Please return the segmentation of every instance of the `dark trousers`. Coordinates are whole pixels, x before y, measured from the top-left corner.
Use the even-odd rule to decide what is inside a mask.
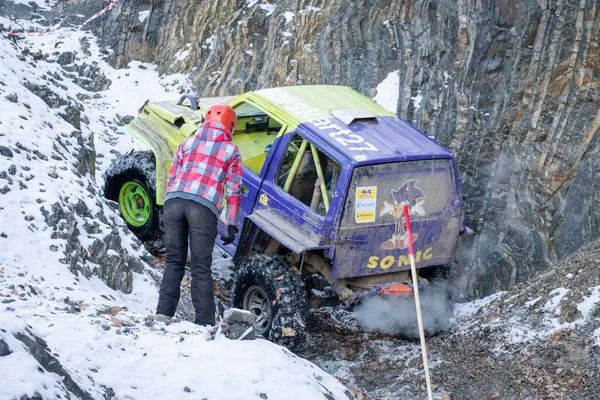
[[[215,325],[215,308],[213,282],[211,273],[212,253],[217,233],[217,219],[214,213],[203,205],[191,200],[175,198],[166,201],[163,210],[163,222],[166,244],[166,265],[160,288],[157,314],[163,314],[169,316],[174,316],[180,296],[180,287],[188,254],[188,236],[191,249],[191,296],[195,311],[195,323],[201,325]]]

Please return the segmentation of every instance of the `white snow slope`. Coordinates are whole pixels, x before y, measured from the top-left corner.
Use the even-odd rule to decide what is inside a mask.
[[[0,147],[6,154],[0,155],[0,344],[4,341],[11,353],[0,357],[0,399],[17,399],[38,394],[43,399],[71,398],[118,399],[348,399],[348,391],[341,383],[314,365],[265,340],[233,341],[223,338],[205,341],[205,331],[189,322],[145,326],[143,317],[153,313],[157,300],[156,272],[146,264],[144,273],[134,273],[132,293],[127,294],[111,289],[97,277],[75,276],[62,261],[67,241],[51,238],[52,230],[45,223],[40,208],[58,202],[74,205],[82,199],[94,215],[102,208],[111,224],[100,223],[98,237],[116,227],[130,255],[142,256],[142,251],[119,218],[101,198],[102,174],[116,154],[140,146],[122,132],[118,116],[134,115],[144,100],[175,100],[181,93],[190,92],[187,78],[183,76],[159,77],[154,66],[132,62],[127,69],[113,70],[101,57],[92,35],[81,31],[61,29],[48,36],[12,40],[0,34]],[[24,86],[25,82],[49,87],[63,99],[79,97],[83,107],[81,129],[84,138],[92,139],[98,156],[95,176],[78,177],[75,173],[71,134],[75,128],[57,115],[61,109],[50,109],[44,101]],[[75,64],[95,65],[112,83],[108,90],[96,93],[89,92],[74,83],[54,59],[68,49],[76,54]],[[46,342],[50,351],[85,395],[74,394],[62,377],[43,368],[14,335],[36,335]],[[85,224],[95,222],[75,216],[74,228],[79,227],[81,243],[91,244],[96,237],[80,228]],[[45,60],[34,60],[31,54],[38,50],[49,53]],[[81,43],[90,43],[89,54],[84,54]],[[90,185],[97,190],[95,196],[85,189]],[[29,54],[21,55],[26,46],[32,50]],[[0,17],[0,23],[11,24],[6,18]],[[54,147],[59,139],[65,146]]]

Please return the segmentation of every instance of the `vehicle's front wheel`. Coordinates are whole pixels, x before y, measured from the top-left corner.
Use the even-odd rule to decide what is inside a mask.
[[[144,244],[148,250],[152,252],[160,250],[164,246],[163,239],[164,235],[160,225],[160,220],[162,212],[162,208],[156,204],[156,194],[155,157],[151,151],[141,151],[123,155],[115,159],[105,174],[104,194],[106,198],[118,202],[121,215],[130,229]]]
[[[306,325],[307,309],[306,290],[300,275],[293,271],[283,256],[262,254],[251,257],[243,262],[234,277],[232,292],[232,303],[234,307],[244,309],[253,313],[257,318],[254,326],[258,334],[277,344],[284,346],[293,351],[300,349],[306,339]]]

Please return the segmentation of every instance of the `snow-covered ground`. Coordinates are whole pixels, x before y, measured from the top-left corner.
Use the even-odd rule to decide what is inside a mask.
[[[92,253],[92,243],[117,229],[125,255],[141,259],[145,253],[117,216],[101,197],[102,174],[114,156],[140,145],[122,131],[125,116],[134,116],[144,100],[174,100],[191,89],[186,76],[158,76],[154,65],[132,62],[127,69],[114,70],[103,59],[93,35],[72,29],[57,29],[52,35],[15,39],[3,34],[0,39],[0,399],[30,398],[38,394],[44,399],[70,398],[113,399],[286,399],[349,398],[347,390],[340,382],[311,363],[265,340],[231,341],[223,337],[207,342],[205,330],[185,321],[168,325],[146,320],[146,316],[153,313],[157,302],[157,272],[145,262],[132,275],[131,293],[114,290],[93,274],[88,277],[71,272],[66,255],[73,250],[66,235],[76,235],[83,248]],[[93,78],[79,76],[86,66],[95,68],[94,76],[112,81],[108,90],[88,91],[77,84]],[[60,204],[66,209],[83,205],[88,211],[48,224],[47,219],[52,204]],[[95,176],[74,166],[84,163],[81,151],[93,147],[97,155]],[[80,132],[58,115],[80,105]],[[88,259],[81,268],[97,272],[103,269]],[[56,61],[67,52],[75,56],[72,62]],[[106,216],[105,222],[94,219],[98,215]],[[26,343],[39,345],[35,351]],[[0,17],[6,27],[12,23]],[[34,56],[40,50],[43,59]]]

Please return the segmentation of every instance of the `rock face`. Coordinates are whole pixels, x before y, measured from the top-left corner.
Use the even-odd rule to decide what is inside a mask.
[[[91,212],[86,203],[81,200],[74,204],[67,199],[61,199],[61,201],[52,204],[49,210],[44,205],[40,208],[47,224],[53,231],[51,239],[64,239],[66,243],[64,252],[65,256],[60,261],[69,267],[70,271],[75,274],[80,273],[89,278],[94,275],[99,277],[111,288],[127,293],[132,293],[133,271],[141,273],[143,269],[143,262],[139,258],[128,253],[122,246],[122,239],[126,234],[123,226],[118,227],[115,220],[110,221],[99,201],[95,212]],[[104,236],[100,240],[97,236],[104,231],[100,224],[112,225],[109,233],[104,232]],[[91,245],[87,246],[82,242],[96,235]],[[148,262],[151,256],[146,256],[143,260]],[[82,225],[78,220],[84,220]]]
[[[88,90],[101,90],[112,83],[100,73],[99,67],[75,59],[74,52],[56,53],[51,54],[58,59],[62,68],[39,79],[33,73],[22,81],[22,90],[9,94],[9,101],[25,114],[20,119],[30,124],[19,135],[2,121],[1,135],[5,145],[0,146],[0,192],[2,209],[12,210],[15,204],[30,204],[32,209],[23,212],[24,226],[1,224],[7,232],[0,232],[1,238],[16,235],[23,230],[30,233],[45,232],[53,241],[48,246],[51,252],[62,253],[59,259],[73,274],[88,277],[97,276],[113,289],[129,294],[132,290],[134,272],[142,273],[151,256],[143,251],[141,243],[135,239],[112,207],[104,201],[103,194],[96,184],[96,150],[93,131],[85,128],[84,104],[79,95],[71,96],[66,85],[69,79]],[[16,62],[31,63],[32,52],[28,47],[20,47]],[[45,107],[32,107],[29,103],[40,99],[50,108],[50,113],[44,112]],[[0,86],[6,87],[5,79],[3,74]],[[28,233],[22,240],[34,240]],[[48,58],[35,62],[44,63],[52,61]],[[85,52],[89,44],[81,43]],[[45,135],[37,134],[42,129]]]
[[[156,61],[163,72],[191,72],[199,95],[228,95],[267,86],[322,83],[348,85],[372,97],[376,87],[390,72],[397,71],[399,81],[397,113],[451,149],[458,159],[467,208],[467,223],[478,235],[462,241],[455,268],[459,290],[466,295],[480,296],[515,285],[599,236],[598,160],[600,115],[600,17],[598,0],[491,0],[446,2],[438,0],[384,1],[279,1],[270,5],[266,1],[224,0],[206,3],[189,0],[137,1],[121,2],[109,15],[90,24],[115,52],[115,63],[123,67],[131,59]]]

